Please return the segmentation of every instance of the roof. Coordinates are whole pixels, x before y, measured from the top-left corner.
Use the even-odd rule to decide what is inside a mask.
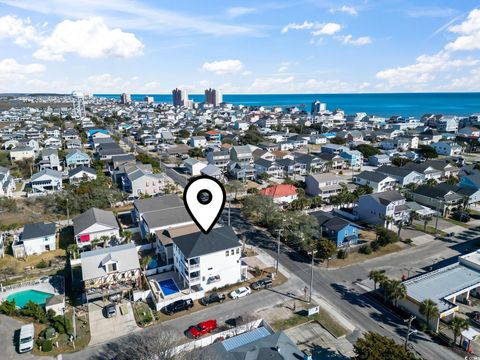
[[[380,203],[384,205],[387,205],[394,201],[396,201],[405,200],[404,196],[399,192],[394,190],[390,191],[382,192],[365,195],[362,196],[369,196],[375,199]]]
[[[344,219],[329,213],[322,211],[318,211],[308,214],[316,218],[317,221],[320,226],[337,232],[343,229],[347,226],[352,225],[357,226]]]
[[[202,232],[198,232],[185,235],[174,238],[173,241],[187,259],[221,251],[241,246],[240,242],[232,227],[225,226],[212,229],[207,235]]]
[[[383,165],[377,169],[377,172],[380,172],[388,175],[405,177],[406,176],[415,171],[404,166],[405,167],[400,167],[385,165]]]
[[[79,215],[73,219],[74,229],[74,234],[75,236],[79,234],[91,226],[95,224],[99,224],[116,229],[120,229],[118,223],[113,213],[113,212],[103,210],[96,208],[92,208]]]
[[[117,272],[123,272],[140,268],[136,247],[133,243],[122,245],[109,247],[91,251],[83,252],[81,254],[82,280],[85,281],[102,277],[108,274],[102,264],[104,264],[109,261],[113,261],[117,263]]]
[[[221,170],[216,166],[212,164],[208,164],[207,166],[203,168],[200,172],[205,175],[212,176],[217,176],[222,174]]]
[[[455,194],[448,194],[455,191],[455,187],[451,187],[446,184],[441,186],[434,186],[422,185],[413,190],[412,193],[424,196],[431,198],[443,198],[450,201],[459,200],[463,198],[461,195]]]
[[[31,179],[34,181],[39,178],[45,175],[47,175],[51,177],[56,177],[54,178],[62,179],[62,173],[48,168],[46,168],[34,174]]]
[[[92,175],[96,175],[96,170],[90,167],[84,166],[82,165],[68,171],[68,176],[71,177],[76,175],[84,171]]]
[[[384,180],[388,177],[388,175],[377,172],[368,171],[364,171],[356,175],[355,176],[355,177],[378,183]]]
[[[264,196],[272,197],[274,198],[287,196],[296,195],[296,187],[293,185],[281,184],[275,186],[269,187],[260,191],[260,194]]]
[[[49,223],[37,222],[39,223],[26,224],[23,229],[22,235],[21,237],[22,241],[44,237],[48,236],[55,235],[56,231],[56,227],[54,223]]]
[[[185,207],[178,195],[173,194],[145,199],[139,199],[134,201],[134,206],[140,214],[141,214],[153,211],[159,211],[172,208],[179,207]]]

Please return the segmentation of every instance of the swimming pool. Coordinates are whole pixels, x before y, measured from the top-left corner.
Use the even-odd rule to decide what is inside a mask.
[[[157,259],[153,258],[153,260],[152,258],[147,266],[147,269],[154,269],[158,267],[158,263]]]
[[[53,294],[31,289],[29,290],[21,291],[10,295],[6,298],[9,301],[15,300],[16,306],[22,309],[30,300],[37,304],[44,306],[47,300],[53,296]]]
[[[169,279],[158,282],[158,283],[164,295],[167,296],[177,293],[179,290],[176,284],[173,279]]]

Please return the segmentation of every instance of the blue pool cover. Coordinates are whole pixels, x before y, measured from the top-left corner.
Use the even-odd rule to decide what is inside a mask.
[[[173,279],[169,279],[165,280],[158,282],[160,287],[162,291],[165,296],[171,295],[176,293],[180,291],[179,290],[175,283]]]

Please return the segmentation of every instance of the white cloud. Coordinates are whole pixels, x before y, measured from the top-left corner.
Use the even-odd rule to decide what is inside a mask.
[[[24,20],[15,16],[8,15],[6,16],[0,17],[0,39],[12,39],[17,45],[26,46],[33,42],[37,42],[40,36],[38,32],[36,27],[33,26],[28,18]]]
[[[448,29],[449,31],[460,35],[454,41],[447,44],[445,49],[454,51],[463,50],[476,50],[480,49],[480,9],[473,9],[469,14],[466,20],[461,23],[457,25],[451,26]]]
[[[348,14],[353,16],[357,16],[358,14],[358,12],[356,8],[352,6],[343,5],[342,7],[335,9],[333,8],[328,11],[331,13],[340,12]]]
[[[285,26],[284,27],[281,32],[286,33],[291,30],[313,30],[311,34],[315,36],[322,35],[332,35],[341,30],[342,26],[336,23],[322,23],[305,21],[302,23],[290,23]]]
[[[323,35],[333,35],[342,29],[342,25],[335,23],[327,23],[323,25],[317,30],[313,31],[312,30],[312,35],[316,36]]]
[[[137,39],[135,35],[131,33],[124,32],[120,29],[110,29],[104,22],[102,18],[96,17],[87,19],[74,21],[69,20],[65,20],[57,24],[52,34],[41,41],[40,48],[34,53],[34,57],[42,60],[55,61],[63,61],[65,54],[73,53],[85,58],[91,58],[114,57],[126,58],[141,55],[144,47],[141,41]]]
[[[254,80],[251,86],[251,88],[255,90],[266,91],[270,91],[273,89],[281,90],[279,89],[286,84],[290,83],[295,79],[294,76],[289,76],[287,77],[278,77],[262,78],[258,78]]]
[[[256,8],[248,7],[234,7],[227,9],[227,11],[226,12],[228,17],[233,18],[234,18],[257,12],[257,10]]]
[[[232,59],[222,60],[218,61],[206,62],[202,65],[202,69],[209,72],[212,72],[218,75],[223,75],[228,74],[237,73],[243,70],[244,66],[240,60]]]
[[[348,35],[342,36],[338,36],[338,39],[342,41],[345,44],[349,44],[357,46],[369,45],[368,44],[372,43],[372,39],[368,36],[364,36],[356,38],[355,38],[350,34]]]
[[[283,62],[279,64],[281,65],[280,66],[277,71],[278,72],[284,72],[288,70],[291,64],[289,63],[291,62]]]
[[[36,0],[1,0],[6,4],[13,7],[50,15],[54,14],[71,19],[81,19],[93,17],[102,17],[108,25],[125,29],[156,31],[163,33],[161,34],[176,32],[183,35],[187,32],[196,34],[203,34],[220,36],[239,35],[255,35],[259,32],[258,27],[245,25],[231,25],[199,16],[186,15],[180,12],[162,9],[157,5],[161,2],[154,2],[150,5],[134,0],[110,0],[106,1],[90,0],[71,1],[57,0],[40,1]]]
[[[0,74],[5,75],[24,75],[31,74],[40,73],[45,71],[45,66],[41,64],[22,64],[18,63],[15,59],[11,58],[7,58],[0,61]]]
[[[411,65],[383,70],[377,73],[376,78],[387,81],[393,85],[423,83],[432,82],[435,78],[435,74],[455,69],[462,69],[466,67],[471,67],[479,64],[479,60],[471,58],[459,59],[451,59],[450,54],[444,51],[442,51],[434,55],[422,55],[418,57],[416,63]]]

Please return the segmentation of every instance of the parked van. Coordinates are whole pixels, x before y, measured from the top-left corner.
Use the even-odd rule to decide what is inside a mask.
[[[22,353],[30,351],[33,349],[34,339],[34,325],[33,323],[25,325],[20,328],[19,345],[19,352]]]

